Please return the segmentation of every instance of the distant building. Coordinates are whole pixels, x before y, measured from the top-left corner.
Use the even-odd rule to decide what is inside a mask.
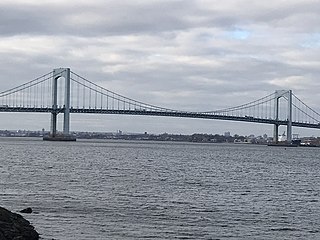
[[[230,137],[231,136],[230,132],[225,132],[224,135],[224,137]]]
[[[283,132],[283,134],[278,136],[278,140],[279,142],[283,142],[287,140],[287,138],[285,134],[285,132]]]
[[[292,134],[292,139],[299,139],[299,134]]]
[[[253,134],[251,134],[246,138],[250,139],[254,139],[255,137],[255,135]]]

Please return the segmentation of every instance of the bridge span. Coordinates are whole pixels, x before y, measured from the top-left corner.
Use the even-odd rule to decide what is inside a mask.
[[[50,139],[70,139],[70,113],[87,114],[116,114],[172,117],[204,119],[246,122],[253,123],[270,124],[274,126],[274,141],[277,142],[279,126],[283,125],[287,127],[287,131],[288,141],[291,141],[292,131],[292,127],[296,127],[320,129],[320,114],[308,106],[289,90],[278,90],[266,96],[248,103],[223,109],[202,112],[184,111],[161,107],[135,100],[121,95],[97,85],[93,82],[88,80],[73,72],[68,68],[58,68],[40,77],[14,88],[4,91],[0,93],[0,112],[26,112],[51,113],[51,124]],[[57,133],[57,114],[64,114],[63,135]]]

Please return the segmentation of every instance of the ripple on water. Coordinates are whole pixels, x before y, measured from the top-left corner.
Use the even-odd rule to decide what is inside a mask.
[[[318,159],[319,149],[293,148],[284,152],[277,148],[269,148],[262,146],[248,146],[209,144],[158,143],[150,142],[91,141],[67,143],[52,143],[35,140],[24,140],[0,139],[0,158],[2,162],[0,167],[1,201],[3,206],[15,211],[31,206],[37,213],[26,216],[36,227],[44,239],[192,239],[320,239],[320,214],[319,197],[320,163]]]

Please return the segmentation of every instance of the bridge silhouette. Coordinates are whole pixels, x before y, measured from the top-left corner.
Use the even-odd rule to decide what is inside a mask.
[[[151,116],[159,116],[224,120],[229,121],[238,121],[255,123],[270,124],[274,126],[274,142],[278,142],[279,126],[283,125],[287,127],[287,141],[291,143],[292,137],[292,126],[296,127],[320,129],[320,114],[308,106],[302,101],[290,90],[278,90],[266,96],[248,103],[233,107],[217,110],[193,112],[195,111],[184,111],[161,107],[129,98],[109,90],[75,73],[68,68],[58,68],[33,80],[8,90],[0,92],[0,112],[28,112],[51,113],[51,126],[49,140],[74,140],[70,134],[70,114],[74,113],[144,115]],[[63,114],[63,134],[57,132],[57,114]]]

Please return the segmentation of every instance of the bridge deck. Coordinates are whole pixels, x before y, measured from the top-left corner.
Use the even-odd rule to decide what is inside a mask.
[[[155,116],[178,117],[185,118],[206,119],[219,120],[236,121],[267,124],[285,125],[289,122],[283,120],[265,119],[243,116],[237,116],[217,115],[205,113],[197,112],[168,111],[159,111],[137,110],[122,110],[106,109],[84,108],[71,108],[69,113],[94,114],[111,114],[132,115]],[[18,107],[0,106],[0,112],[28,112],[49,113],[54,112],[53,108],[43,107]],[[292,122],[292,126],[299,127],[320,129],[320,124],[316,124],[303,122]],[[54,110],[58,113],[63,113],[64,108],[58,108]]]

